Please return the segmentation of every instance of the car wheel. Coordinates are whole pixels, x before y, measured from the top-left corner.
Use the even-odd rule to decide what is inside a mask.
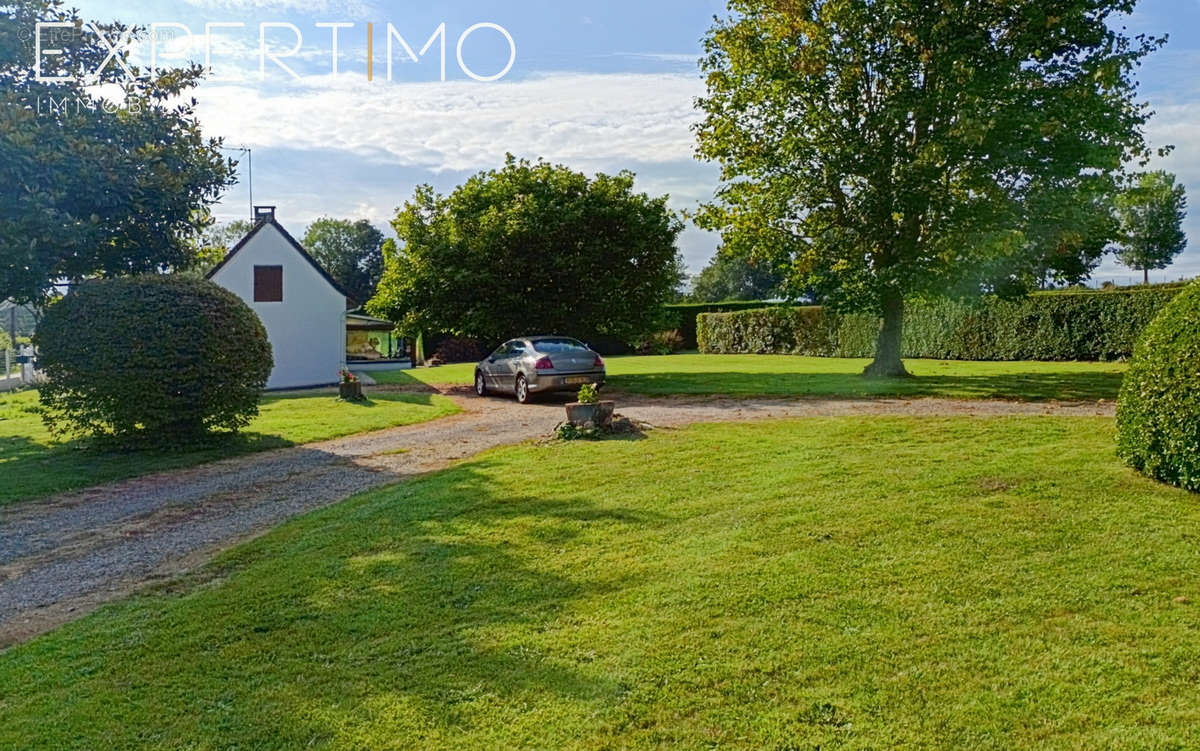
[[[515,392],[516,400],[523,405],[529,403],[531,396],[528,386],[527,380],[524,374],[519,374],[516,379],[515,388]]]
[[[475,391],[478,397],[483,397],[487,395],[487,388],[483,373],[480,371],[476,371],[475,376]]]

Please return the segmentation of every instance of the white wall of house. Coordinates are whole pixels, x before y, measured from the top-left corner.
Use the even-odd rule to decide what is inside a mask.
[[[331,384],[337,381],[339,369],[345,367],[345,324],[346,298],[322,276],[314,266],[291,245],[283,233],[271,222],[256,233],[210,277],[214,282],[238,295],[258,314],[266,329],[273,349],[274,367],[267,385],[269,389],[297,388]],[[283,266],[282,302],[254,302],[255,266]]]

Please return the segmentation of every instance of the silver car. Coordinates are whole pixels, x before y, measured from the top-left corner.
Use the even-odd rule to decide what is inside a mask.
[[[572,338],[560,336],[534,336],[509,340],[478,364],[475,373],[475,391],[481,397],[491,392],[515,394],[518,403],[527,403],[537,394],[550,392],[575,390],[585,383],[601,386],[605,383],[606,373],[603,359],[585,344]]]

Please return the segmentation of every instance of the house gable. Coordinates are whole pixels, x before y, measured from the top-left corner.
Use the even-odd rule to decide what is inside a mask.
[[[213,282],[236,294],[260,319],[271,343],[274,365],[267,384],[269,389],[300,388],[332,384],[345,364],[347,297],[340,287],[270,215],[260,216],[260,221],[207,276]]]
[[[318,263],[282,225],[277,222],[272,214],[269,218],[259,220],[251,231],[236,244],[217,265],[206,274],[206,278],[211,280],[229,264],[239,252],[243,250],[257,235],[268,227],[274,228],[283,238],[320,276],[332,289],[345,298],[347,303],[347,308],[353,307],[355,302],[344,288]]]

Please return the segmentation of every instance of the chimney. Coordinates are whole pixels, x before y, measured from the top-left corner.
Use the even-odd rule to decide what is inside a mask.
[[[254,219],[256,224],[265,221],[274,221],[275,217],[275,212],[276,206],[254,206]]]

